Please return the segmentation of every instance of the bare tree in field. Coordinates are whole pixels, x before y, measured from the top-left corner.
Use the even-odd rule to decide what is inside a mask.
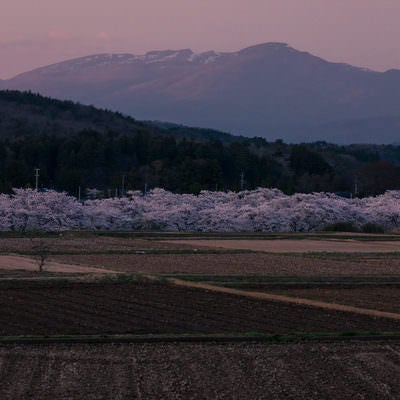
[[[35,259],[37,262],[39,268],[39,272],[43,272],[45,264],[47,261],[54,243],[53,243],[52,239],[44,237],[31,237],[31,247],[34,254]]]

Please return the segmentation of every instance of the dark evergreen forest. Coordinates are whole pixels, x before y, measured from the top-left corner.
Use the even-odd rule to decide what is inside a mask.
[[[102,191],[104,196],[111,196],[129,190],[142,190],[160,187],[179,193],[197,193],[202,190],[230,190],[253,189],[257,187],[277,187],[286,193],[324,191],[360,196],[383,193],[386,189],[400,189],[400,146],[360,145],[342,146],[321,142],[305,144],[287,144],[282,141],[269,142],[263,139],[239,137],[211,130],[191,128],[169,124],[141,122],[107,110],[98,110],[93,107],[50,99],[30,93],[0,92],[0,192],[9,192],[15,187],[33,187],[35,183],[34,168],[40,168],[39,187],[60,189],[76,196],[80,187],[83,195],[86,188],[96,188]]]

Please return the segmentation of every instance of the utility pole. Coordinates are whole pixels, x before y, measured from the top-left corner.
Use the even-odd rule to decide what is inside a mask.
[[[357,178],[355,178],[354,187],[354,197],[357,197],[358,195],[358,182]]]
[[[244,182],[245,184],[244,175],[245,177],[243,170],[240,175],[240,190],[243,191],[244,189]]]
[[[81,186],[79,186],[78,189],[78,200],[80,203],[81,199]]]
[[[147,188],[148,186],[146,181],[144,188],[144,192],[145,196],[147,193]]]
[[[38,191],[39,183],[39,175],[40,177],[39,173],[40,169],[38,168],[36,168],[35,171],[35,190]]]
[[[122,178],[121,194],[121,197],[124,197],[125,195],[125,179],[126,175],[124,174],[123,173]]]

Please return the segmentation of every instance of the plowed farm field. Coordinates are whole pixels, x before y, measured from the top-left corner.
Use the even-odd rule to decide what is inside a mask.
[[[396,313],[400,313],[400,287],[362,287],[342,288],[338,288],[324,288],[290,289],[272,289],[252,288],[251,291],[262,291],[273,294],[277,294],[285,296],[316,300],[327,302],[383,311]]]
[[[24,236],[0,238],[0,400],[33,399],[168,399],[291,399],[296,400],[345,399],[400,399],[400,254],[397,250],[397,237],[335,237],[318,239],[318,234],[301,239],[252,238],[217,235],[207,240],[181,240],[180,236],[155,234],[109,233],[73,232],[30,239]],[[37,261],[42,255],[43,249],[47,249],[44,272],[37,272]],[[194,239],[206,237],[192,234]]]
[[[248,343],[244,344],[187,343],[151,344],[102,344],[0,346],[0,399],[5,400],[21,400],[30,399],[53,400],[82,399],[88,400],[131,399],[162,400],[232,399],[305,400],[338,399],[343,400],[368,399],[391,400],[400,398],[400,346],[399,342],[385,343],[352,342],[324,344],[308,343],[277,345]]]
[[[85,253],[107,251],[154,250],[169,250],[192,249],[193,245],[176,242],[171,243],[164,241],[148,240],[134,237],[128,238],[105,236],[73,237],[72,234],[65,234],[65,236],[43,237],[35,238],[32,242],[31,238],[22,237],[14,238],[0,238],[0,252],[11,252],[30,251],[38,240],[44,243],[49,250],[64,251],[72,251]],[[204,248],[209,248],[206,244]]]
[[[400,320],[374,317],[302,305],[253,299],[235,295],[194,288],[176,286],[171,284],[141,282],[133,284],[99,283],[75,283],[64,284],[47,283],[14,284],[2,283],[0,289],[0,335],[54,335],[115,333],[145,334],[152,333],[162,334],[181,333],[238,333],[251,332],[274,333],[369,331],[400,331]]]
[[[30,239],[26,237],[12,238],[0,238],[0,255],[18,255],[34,258],[38,255],[38,244],[47,248],[49,255],[47,262],[51,262],[102,268],[122,272],[161,274],[212,274],[216,275],[241,274],[296,275],[302,276],[323,275],[400,275],[400,253],[386,253],[381,251],[400,249],[399,241],[363,241],[355,239],[293,240],[288,239],[252,240],[213,239],[205,240],[165,240],[148,237],[119,237],[90,235],[86,237],[74,236],[74,233],[67,233],[60,236]],[[376,253],[340,253],[347,249],[352,248]],[[0,269],[9,269],[7,263],[0,260]],[[248,250],[256,250],[261,252],[251,254]],[[339,253],[323,253],[332,250]],[[295,254],[298,250],[304,252]],[[283,252],[288,254],[277,254]]]
[[[256,253],[258,254],[74,254],[52,255],[50,259],[55,262],[104,268],[122,272],[133,272],[171,274],[209,274],[220,275],[235,274],[239,275],[248,274],[293,275],[301,276],[322,275],[391,275],[400,274],[400,262],[398,258],[391,260],[379,260],[369,263],[349,262],[345,260],[324,260],[300,256]]]
[[[314,240],[307,239],[297,240],[288,239],[280,240],[257,240],[259,239],[245,240],[242,239],[238,240],[203,240],[201,239],[165,241],[172,244],[179,244],[202,247],[201,246],[231,249],[242,249],[278,253],[287,253],[330,252],[365,253],[378,252],[376,253],[396,252],[400,251],[400,243],[398,240],[384,241],[375,241],[371,240],[365,241],[355,239],[346,239],[334,238],[336,239],[322,240],[324,239]]]

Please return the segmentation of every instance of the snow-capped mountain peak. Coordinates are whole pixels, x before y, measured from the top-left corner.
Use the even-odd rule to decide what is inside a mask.
[[[153,51],[143,54],[118,53],[114,54],[97,54],[74,59],[34,70],[2,82],[1,88],[29,90],[58,98],[69,99],[120,111],[140,119],[171,121],[188,125],[207,127],[249,135],[264,135],[269,138],[283,137],[288,140],[308,140],[311,134],[328,137],[346,131],[342,126],[359,126],[360,138],[373,126],[378,126],[380,138],[385,133],[390,140],[395,137],[398,142],[398,127],[386,119],[385,126],[377,124],[381,118],[392,115],[397,116],[400,99],[400,71],[376,72],[340,63],[333,63],[306,52],[297,50],[284,43],[263,43],[234,52],[223,52],[209,51],[197,53],[189,49]]]
[[[45,67],[36,69],[41,75],[49,73],[60,72],[71,72],[84,69],[99,68],[109,66],[136,64],[142,63],[146,65],[153,64],[184,63],[207,64],[212,63],[216,61],[227,53],[210,51],[201,53],[195,53],[191,49],[175,50],[153,51],[140,55],[125,53],[113,53],[96,54],[78,58],[53,64]]]

